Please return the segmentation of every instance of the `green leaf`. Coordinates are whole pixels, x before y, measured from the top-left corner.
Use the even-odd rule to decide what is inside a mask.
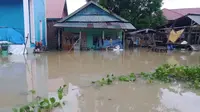
[[[50,99],[50,100],[52,104],[55,103],[56,99],[53,97],[51,98]]]
[[[59,100],[62,100],[63,96],[63,93],[58,93],[58,96]]]
[[[49,109],[50,108],[50,104],[48,99],[44,99],[41,103],[40,101],[40,105],[42,108]]]
[[[131,76],[130,81],[136,81],[136,78],[132,77]]]
[[[42,112],[42,109],[40,108],[38,108],[38,112]]]
[[[58,103],[57,101],[56,104],[55,102],[53,106],[55,107],[59,107],[60,105],[59,101]]]
[[[35,90],[31,90],[29,91],[33,94],[36,94],[36,91]]]
[[[14,108],[11,110],[14,112],[18,112],[18,109]]]
[[[19,111],[21,112],[25,112],[25,109],[24,108],[20,108]]]

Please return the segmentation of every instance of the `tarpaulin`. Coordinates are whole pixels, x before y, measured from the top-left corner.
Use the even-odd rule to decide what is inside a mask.
[[[25,39],[20,33],[15,30],[11,28],[0,28],[0,41],[6,41],[10,42],[14,44],[24,44]]]
[[[119,39],[115,40],[112,40],[112,44],[110,41],[111,40],[104,40],[103,48],[105,48],[111,46],[118,46],[119,45],[121,49],[122,47],[122,41]]]
[[[184,32],[184,28],[183,30],[176,31],[176,32],[173,30],[171,31],[169,37],[169,41],[173,42],[174,44],[182,34]]]

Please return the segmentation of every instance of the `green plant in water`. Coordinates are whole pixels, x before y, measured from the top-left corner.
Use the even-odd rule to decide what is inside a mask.
[[[131,82],[136,81],[136,77],[134,73],[129,74],[131,75],[125,76],[126,75],[119,76],[118,80],[119,78],[119,82],[120,81],[128,82],[133,81]]]
[[[101,80],[91,82],[94,84],[98,84],[102,86],[105,85],[111,85],[112,84],[115,79],[116,81],[116,78],[113,74],[111,75],[108,74],[106,78],[102,78]]]
[[[37,93],[35,92],[37,91],[33,90],[28,91],[34,95]]]
[[[64,102],[61,102],[62,99],[64,95],[64,89],[68,86],[64,85],[60,87],[57,92],[59,100],[60,101],[56,101],[56,98],[54,97],[48,98],[50,99],[46,98],[36,97],[35,100],[27,105],[23,106],[19,108],[13,108],[13,112],[35,112],[33,111],[37,110],[37,112],[52,112],[52,110],[56,108],[61,107],[61,104],[64,104]],[[36,90],[34,90],[29,91],[33,94],[37,93],[34,91]]]
[[[146,73],[142,72],[140,73],[140,77],[148,81],[146,82],[149,83],[153,83],[154,80],[157,80],[162,81],[168,83],[172,82],[173,81],[179,81],[186,82],[189,86],[190,87],[197,88],[195,89],[200,89],[200,66],[182,66],[166,64],[164,64],[156,68],[154,72]],[[93,82],[91,83],[97,83],[101,85],[101,86],[105,85],[109,85],[113,83],[113,81],[117,80],[126,82],[135,81],[136,79],[136,77],[134,73],[129,74],[131,75],[124,75],[117,77],[116,77],[113,75],[107,75],[107,77],[106,78],[102,78],[101,80]]]
[[[198,89],[200,88],[200,66],[181,66],[165,64],[161,66],[159,66],[156,70],[155,68],[155,72],[147,74],[145,73],[141,73],[141,76],[146,78],[147,79],[154,79],[159,80],[165,82],[171,82],[175,80],[178,81],[187,82],[187,84],[191,87]]]
[[[102,86],[105,85],[110,85],[115,81],[118,79],[120,81],[128,82],[132,81],[132,82],[136,80],[136,77],[134,73],[129,74],[131,75],[125,76],[119,76],[118,78],[112,74],[113,75],[107,75],[107,77],[106,78],[102,78],[101,80],[91,82],[94,84],[98,84]]]

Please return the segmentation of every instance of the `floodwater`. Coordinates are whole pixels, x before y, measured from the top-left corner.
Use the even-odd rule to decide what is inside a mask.
[[[74,107],[81,112],[199,112],[200,108],[200,91],[187,89],[181,84],[176,83],[170,84],[165,84],[157,82],[148,85],[144,80],[139,79],[134,83],[127,83],[115,82],[113,85],[100,87],[91,86],[91,81],[94,81],[106,76],[106,74],[112,74],[119,75],[128,74],[132,72],[138,73],[152,71],[158,66],[165,63],[184,65],[200,65],[200,52],[184,52],[176,51],[178,52],[158,53],[148,52],[144,49],[136,49],[132,51],[116,52],[87,51],[89,52],[73,52],[69,53],[65,52],[49,52],[42,54],[23,56],[16,56],[0,57],[0,112],[10,112],[12,108],[25,104],[32,101],[33,97],[27,94],[29,90],[36,90],[37,95],[47,97],[49,93],[54,93],[60,85],[71,83],[79,87],[80,89],[81,96],[78,100],[78,105]]]

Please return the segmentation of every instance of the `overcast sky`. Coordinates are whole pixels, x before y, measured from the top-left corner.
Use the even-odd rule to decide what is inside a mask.
[[[164,0],[164,3],[162,8],[176,9],[177,8],[198,8],[196,7],[200,8],[200,0]],[[71,13],[85,4],[85,0],[67,0],[68,8],[68,12]]]

